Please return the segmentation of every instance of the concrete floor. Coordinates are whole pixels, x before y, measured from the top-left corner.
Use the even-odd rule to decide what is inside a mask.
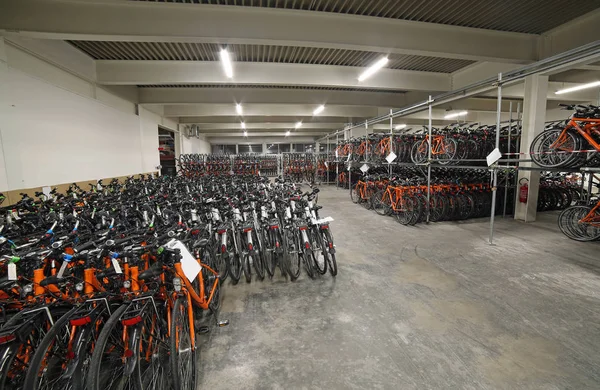
[[[214,389],[600,389],[600,243],[578,243],[565,238],[556,227],[556,214],[543,214],[538,222],[528,225],[509,219],[497,221],[495,245],[488,245],[489,222],[482,220],[403,227],[391,218],[382,217],[351,203],[347,191],[323,187],[319,202],[324,206],[322,216],[332,215],[339,268],[337,279],[326,276],[312,281],[304,275],[295,284],[280,278],[226,287],[221,318],[230,320],[230,325],[202,336],[199,388]]]

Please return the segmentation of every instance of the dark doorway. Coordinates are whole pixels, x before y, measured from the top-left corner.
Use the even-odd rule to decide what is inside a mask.
[[[173,132],[160,128],[159,129],[159,151],[160,155],[161,175],[176,176],[175,153],[175,137]]]

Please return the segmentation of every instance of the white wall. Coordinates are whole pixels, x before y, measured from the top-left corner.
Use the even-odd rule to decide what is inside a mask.
[[[158,125],[176,129],[177,124],[141,108],[139,116],[134,113],[135,104],[105,90],[99,94],[98,98],[86,96],[85,81],[63,70],[6,44],[5,63],[0,56],[0,191],[11,190],[127,175],[155,171],[159,164],[158,139]]]
[[[180,135],[181,143],[181,154],[211,154],[211,144],[205,140],[193,137],[187,138],[182,134]]]

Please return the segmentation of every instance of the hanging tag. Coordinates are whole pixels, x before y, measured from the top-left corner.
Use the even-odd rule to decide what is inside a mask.
[[[502,155],[499,149],[497,148],[495,148],[486,158],[488,166],[490,166],[499,160],[502,156]]]
[[[122,274],[122,270],[119,263],[117,259],[113,258],[112,257],[111,261],[116,273],[118,274]]]
[[[197,217],[197,213],[196,209],[192,209],[191,211],[191,215],[192,221],[196,222],[198,218]]]
[[[369,170],[369,166],[367,164],[363,164],[360,168],[360,170],[364,173],[365,173]]]
[[[9,263],[7,266],[8,276],[8,280],[12,280],[15,281],[18,279],[17,274],[16,264],[14,263]]]
[[[390,154],[386,157],[386,161],[389,163],[393,162],[397,157],[397,156],[394,152],[390,152]]]
[[[327,169],[328,167],[328,162],[325,161],[324,164]]]
[[[193,282],[201,270],[201,266],[198,262],[183,243],[177,240],[171,240],[166,246],[170,249],[179,249],[182,257],[180,262],[181,262],[182,271],[189,281]]]

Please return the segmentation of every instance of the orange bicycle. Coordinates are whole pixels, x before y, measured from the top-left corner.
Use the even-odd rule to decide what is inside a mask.
[[[575,105],[560,105],[567,109],[576,110],[564,127],[551,127],[535,137],[530,147],[530,154],[533,161],[539,166],[548,168],[567,167],[572,168],[579,167],[593,160],[600,152],[600,107]],[[590,147],[596,152],[588,152],[584,151]]]

